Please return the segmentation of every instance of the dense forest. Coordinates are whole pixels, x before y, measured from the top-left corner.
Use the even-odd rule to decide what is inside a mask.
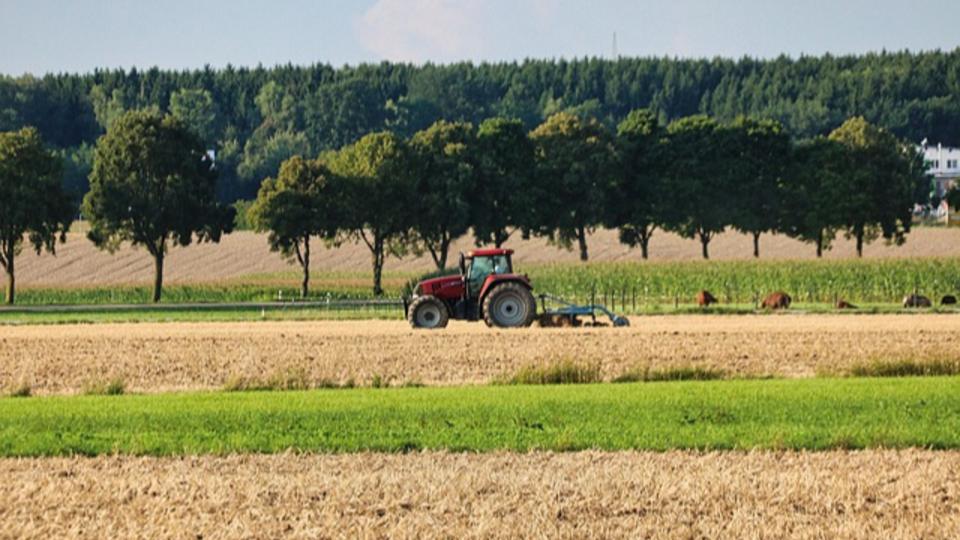
[[[530,60],[519,63],[431,65],[384,64],[337,68],[326,65],[206,69],[190,71],[138,70],[98,70],[91,74],[51,74],[41,77],[0,77],[0,132],[33,125],[67,162],[64,181],[70,192],[85,193],[96,139],[127,109],[155,108],[170,113],[188,124],[216,154],[220,177],[218,197],[224,202],[254,198],[263,179],[277,173],[280,163],[294,154],[313,155],[351,143],[370,131],[388,130],[407,137],[441,119],[474,123],[496,116],[520,119],[530,131],[557,111],[596,118],[612,129],[633,109],[650,108],[663,124],[701,112],[726,123],[741,115],[779,120],[796,140],[829,133],[849,117],[860,116],[904,139],[960,144],[960,48],[950,52],[894,53],[757,60],[644,58],[561,60]]]

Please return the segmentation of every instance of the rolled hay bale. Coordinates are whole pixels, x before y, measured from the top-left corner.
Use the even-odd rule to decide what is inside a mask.
[[[790,295],[782,291],[776,291],[766,296],[761,303],[761,308],[775,310],[788,309],[792,301]]]
[[[917,294],[911,294],[904,297],[902,304],[904,308],[927,308],[932,307],[932,303],[930,299],[924,296]]]
[[[718,301],[708,290],[702,290],[697,293],[696,298],[697,304],[702,307],[706,307],[712,304],[718,303]]]
[[[840,310],[847,309],[857,309],[857,306],[843,299],[841,299],[836,302],[835,308]]]

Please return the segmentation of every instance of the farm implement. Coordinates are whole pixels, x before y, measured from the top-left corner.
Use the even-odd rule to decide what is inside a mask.
[[[603,325],[597,321],[597,313],[605,314],[614,326],[629,326],[629,321],[598,304],[579,305],[551,295],[540,295],[541,312],[537,314],[537,302],[532,292],[533,287],[528,276],[513,273],[512,260],[513,249],[480,249],[459,255],[459,275],[443,276],[421,281],[414,289],[412,298],[404,300],[405,316],[413,328],[433,329],[445,327],[450,319],[473,321],[483,320],[488,326],[501,328],[526,327],[537,321],[543,326],[558,326]],[[579,318],[590,316],[591,321],[584,324]]]
[[[629,326],[629,320],[622,316],[617,315],[601,304],[595,304],[579,305],[549,294],[542,294],[538,296],[541,304],[541,312],[539,316],[540,325],[546,327],[550,326],[573,327],[581,326],[585,324],[589,326],[601,326],[605,324],[597,321],[597,312],[601,313],[609,318],[612,325],[616,327]],[[579,319],[588,316],[592,318],[590,322],[585,323]]]

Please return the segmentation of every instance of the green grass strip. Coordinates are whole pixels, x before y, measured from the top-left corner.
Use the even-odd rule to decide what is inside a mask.
[[[106,308],[92,307],[81,312],[67,309],[60,311],[53,309],[42,312],[33,312],[12,310],[0,311],[0,325],[79,324],[111,323],[194,322],[299,321],[328,320],[403,320],[403,311],[401,306],[378,306],[367,308],[330,309],[321,307],[303,308],[293,305],[287,308],[273,307],[268,309],[248,308],[203,309],[165,305],[159,308],[120,310]]]
[[[98,455],[112,453],[162,455],[249,452],[278,452],[288,449],[323,452],[400,451],[443,448],[451,451],[622,449],[813,449],[888,447],[960,448],[960,376],[900,379],[840,379],[674,382],[648,384],[328,390],[297,392],[212,393],[24,398],[0,398],[0,456]]]

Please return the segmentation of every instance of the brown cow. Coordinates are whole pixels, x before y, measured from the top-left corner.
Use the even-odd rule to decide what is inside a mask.
[[[857,306],[856,306],[851,303],[847,302],[846,300],[840,299],[836,304],[836,309],[857,309]]]
[[[791,298],[786,292],[778,291],[768,295],[761,303],[762,308],[775,310],[780,309],[788,309],[791,303]]]
[[[699,306],[706,307],[712,304],[718,303],[718,301],[708,290],[702,290],[697,293],[696,299]]]
[[[930,299],[924,296],[915,294],[911,294],[904,297],[903,302],[903,308],[928,308],[932,306],[932,303]]]

